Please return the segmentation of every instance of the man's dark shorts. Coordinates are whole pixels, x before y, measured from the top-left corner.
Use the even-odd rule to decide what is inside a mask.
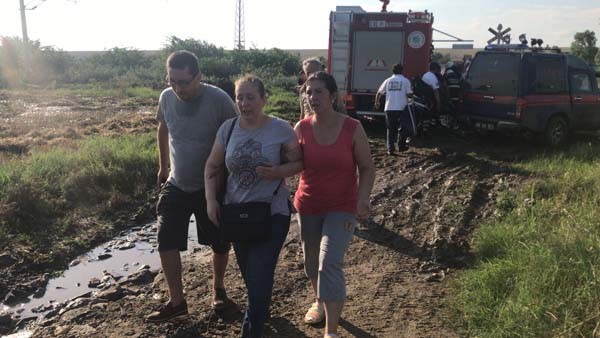
[[[158,227],[158,251],[178,250],[183,251],[187,250],[188,232],[190,218],[193,213],[197,222],[195,222],[197,228],[198,242],[203,245],[210,245],[213,251],[219,254],[228,253],[230,249],[230,243],[224,242],[219,239],[218,229],[210,220],[207,215],[205,194],[204,190],[192,193],[185,192],[168,182],[162,187],[157,205]]]

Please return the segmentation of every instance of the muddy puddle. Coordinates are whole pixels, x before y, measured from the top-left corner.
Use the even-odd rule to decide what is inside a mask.
[[[10,307],[0,302],[0,312],[7,311],[13,313],[22,319],[33,319],[33,317],[40,317],[58,307],[58,305],[83,295],[87,295],[91,292],[97,292],[107,288],[124,278],[143,269],[156,270],[160,268],[160,262],[156,240],[156,221],[141,227],[135,227],[118,237],[95,248],[71,262],[67,270],[57,277],[49,280],[45,289],[39,290],[26,301]],[[191,217],[188,238],[188,250],[182,254],[198,251],[204,247],[198,244],[195,220]]]

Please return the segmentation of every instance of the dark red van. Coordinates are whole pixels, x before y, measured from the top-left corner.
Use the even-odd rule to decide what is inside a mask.
[[[516,129],[527,130],[542,134],[549,145],[557,146],[565,143],[571,131],[600,129],[600,97],[595,70],[584,61],[576,56],[545,49],[532,50],[525,48],[511,49],[501,48],[497,50],[485,51],[477,53],[470,66],[464,82],[462,111],[469,125],[478,129],[491,130]]]

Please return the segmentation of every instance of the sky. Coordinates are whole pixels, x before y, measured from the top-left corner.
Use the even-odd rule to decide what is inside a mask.
[[[237,0],[25,0],[26,7],[39,7],[26,11],[29,39],[40,41],[43,46],[50,46],[67,51],[106,50],[114,47],[131,48],[142,50],[157,50],[164,46],[169,36],[202,40],[230,50],[234,45],[235,5]],[[435,15],[434,28],[464,39],[474,40],[475,47],[483,47],[492,35],[487,31],[489,27],[496,28],[500,23],[505,27],[512,27],[513,42],[520,33],[526,33],[528,38],[542,38],[547,44],[568,47],[577,31],[593,30],[600,39],[600,0],[419,0],[399,1],[391,0],[387,10],[396,12],[417,11],[426,9]],[[328,45],[329,14],[337,6],[359,6],[368,11],[380,11],[382,2],[375,0],[244,0],[245,38],[247,48],[314,49],[326,49]],[[18,0],[0,0],[0,36],[22,36]],[[452,43],[435,43],[436,48],[450,48]],[[434,34],[434,39],[447,39],[444,35]]]

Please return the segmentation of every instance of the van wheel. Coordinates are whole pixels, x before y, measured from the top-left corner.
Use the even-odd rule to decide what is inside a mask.
[[[544,134],[545,143],[552,147],[557,147],[561,146],[565,144],[568,138],[569,131],[567,122],[563,117],[559,116],[555,116],[550,119],[547,125]]]

